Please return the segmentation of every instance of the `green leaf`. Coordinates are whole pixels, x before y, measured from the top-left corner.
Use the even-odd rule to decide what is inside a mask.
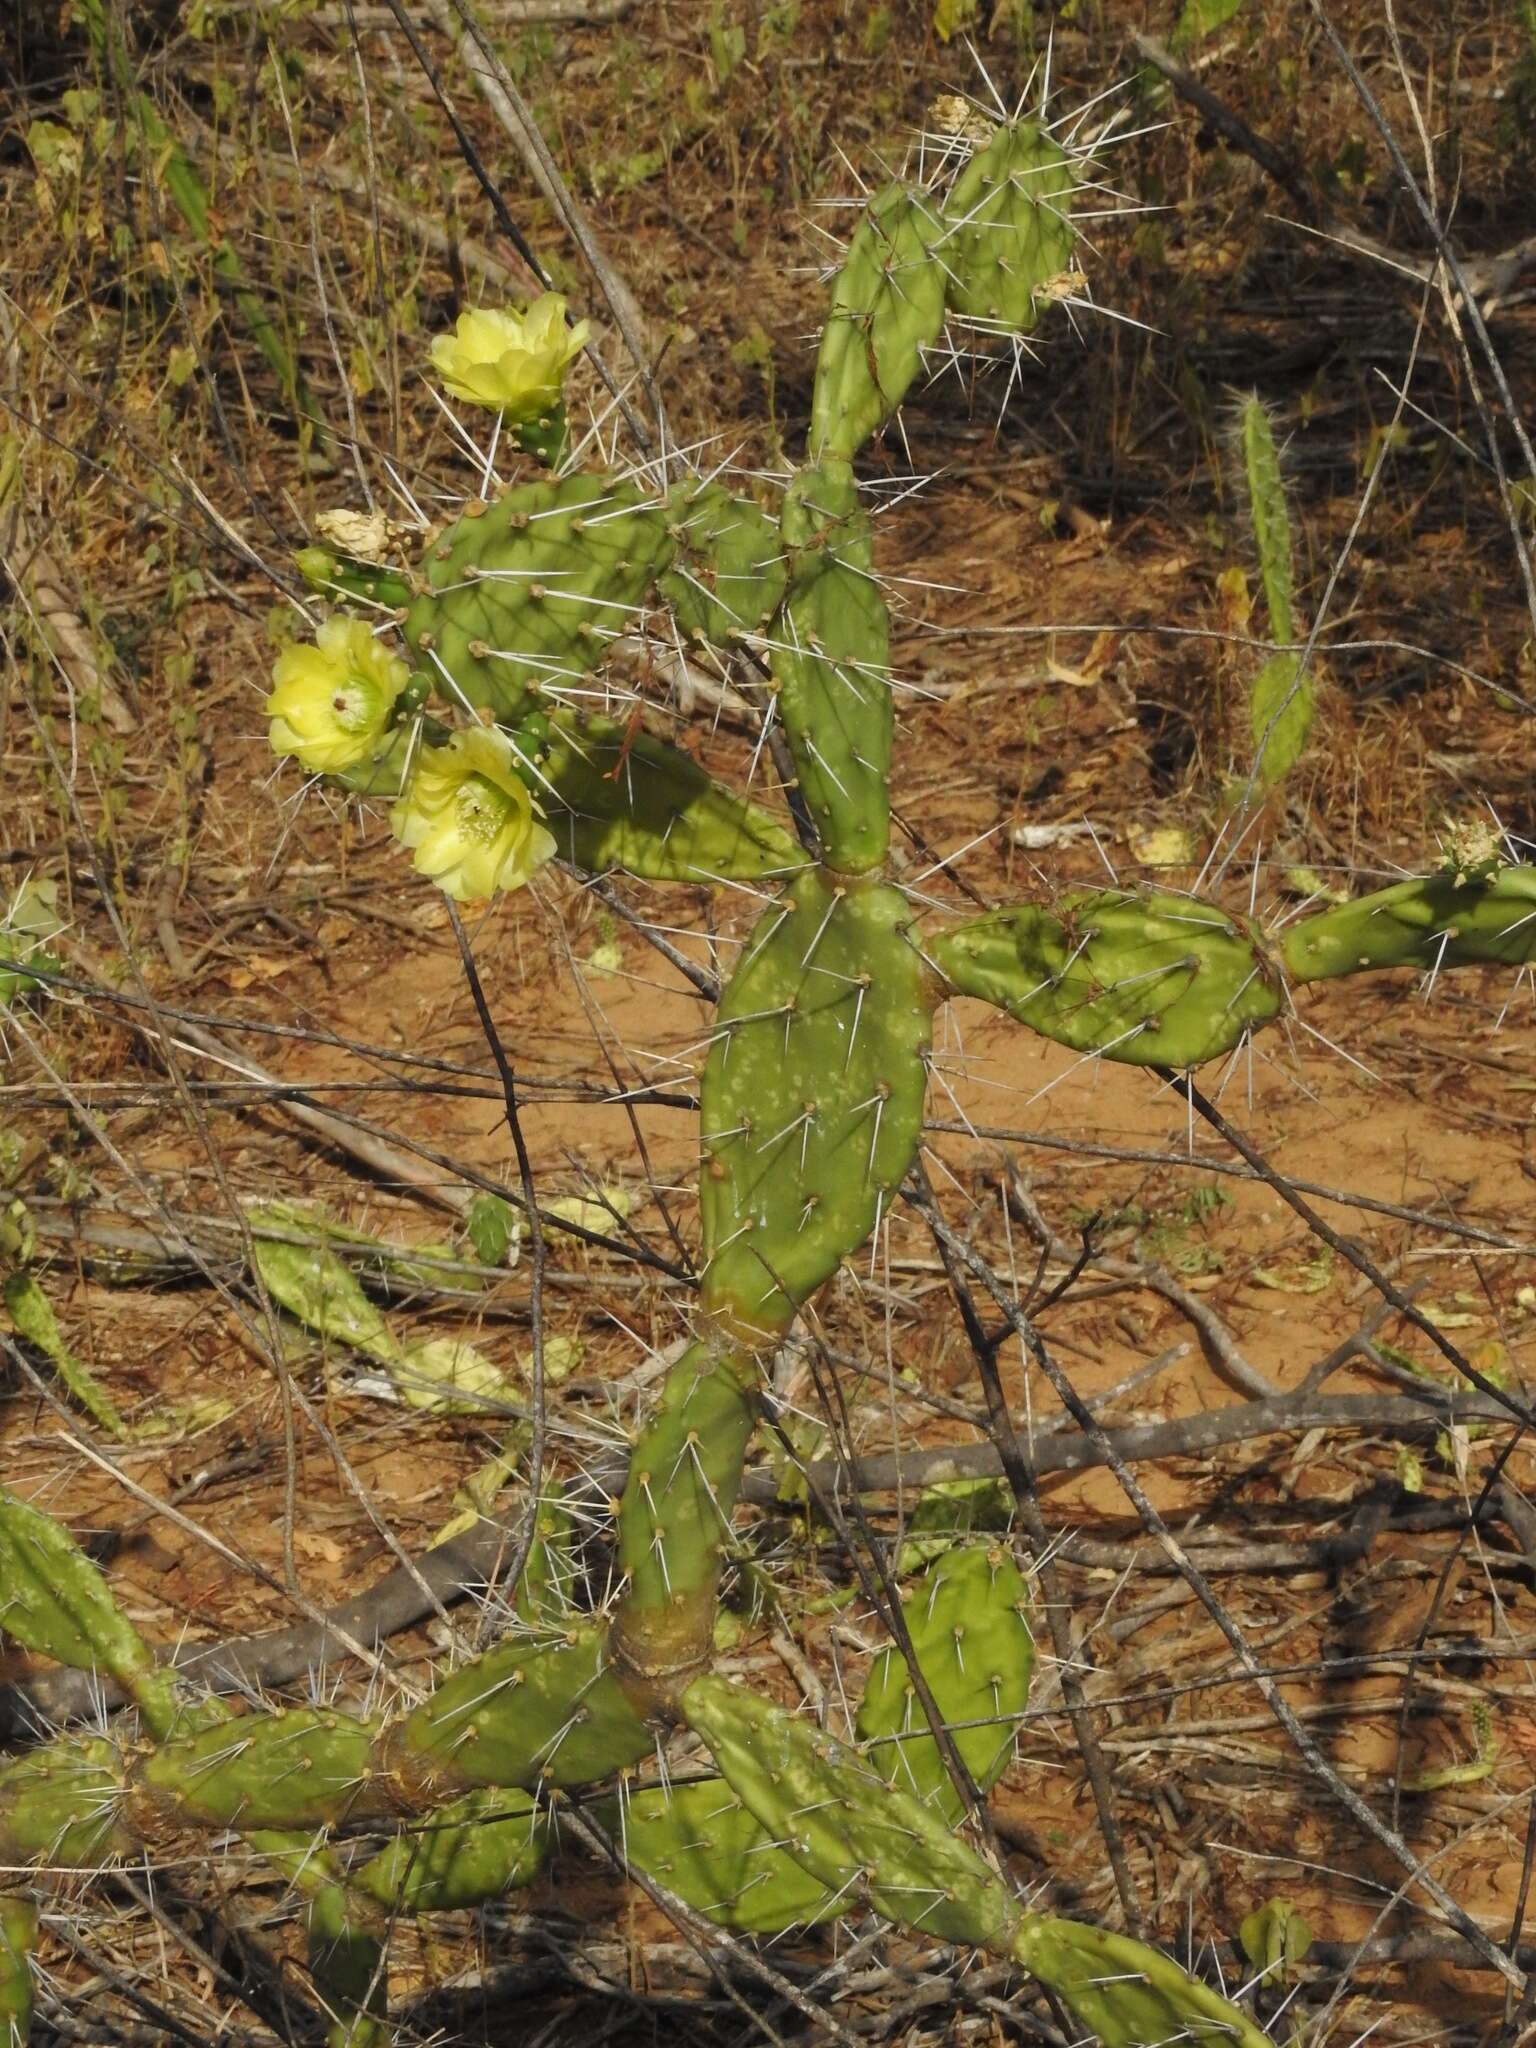
[[[31,994],[42,986],[33,976],[20,971],[29,965],[48,972],[62,972],[63,963],[46,949],[45,942],[63,929],[64,922],[57,909],[58,887],[53,881],[30,878],[22,884],[0,924],[0,1010],[19,995]]]
[[[933,13],[933,30],[940,43],[947,43],[956,36],[977,25],[979,11],[978,0],[936,0]]]

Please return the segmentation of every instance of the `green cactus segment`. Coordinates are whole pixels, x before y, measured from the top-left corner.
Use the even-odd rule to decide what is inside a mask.
[[[1536,960],[1536,866],[1507,866],[1484,878],[1458,879],[1448,872],[1412,879],[1298,922],[1283,935],[1280,945],[1286,971],[1297,982],[1323,980],[1363,970],[1412,965],[1424,972],[1475,964],[1526,965]]]
[[[643,879],[695,882],[768,880],[804,865],[806,857],[792,836],[766,812],[718,784],[685,751],[620,722],[567,712],[527,722],[513,737],[527,770],[526,777],[562,856],[589,873],[616,868]]]
[[[403,572],[316,546],[310,546],[296,552],[295,563],[309,588],[333,599],[339,596],[392,610],[409,608],[415,594],[408,577]]]
[[[922,960],[906,936],[909,908],[895,890],[871,883],[843,882],[817,869],[798,878],[757,924],[723,999],[702,1085],[700,1199],[707,1266],[702,1283],[703,1306],[762,1333],[784,1329],[802,1303],[871,1235],[885,1203],[911,1166],[920,1134],[932,1013]]]
[[[627,480],[577,473],[561,480],[518,487],[484,509],[473,508],[444,535],[427,562],[428,591],[412,604],[404,626],[411,657],[436,674],[442,695],[491,710],[509,724],[524,717],[533,694],[576,682],[605,656],[614,639],[631,632],[657,576],[670,563],[673,547],[664,508]]]
[[[128,1425],[97,1378],[66,1344],[52,1307],[33,1272],[19,1266],[6,1275],[0,1297],[17,1333],[44,1356],[72,1397],[109,1435],[122,1440],[129,1434]],[[3,1601],[0,1601],[0,1627],[3,1627]]]
[[[670,607],[683,634],[727,649],[760,627],[781,603],[785,585],[785,568],[777,523],[753,500],[735,496],[718,483],[691,480],[674,488],[667,501],[667,516],[675,551],[672,567],[660,577],[659,591]]]
[[[848,459],[895,413],[921,366],[923,351],[937,339],[945,316],[946,272],[929,252],[946,225],[929,195],[894,183],[880,192],[867,208],[835,280],[816,368],[809,446],[814,462],[829,457]]]
[[[1261,941],[1245,920],[1193,899],[1162,892],[1103,891],[1070,893],[1055,913],[1033,905],[995,912],[931,940],[928,952],[955,992],[990,1002],[1043,1035],[1083,1054],[1095,1053],[1129,1064],[1189,1068],[1237,1046],[1247,1031],[1276,1017],[1284,1002],[1280,977]]]
[[[351,1876],[354,1888],[390,1910],[413,1914],[473,1907],[531,1882],[544,1862],[550,1843],[549,1813],[522,1791],[482,1788],[449,1802],[396,1839]]]
[[[178,1713],[171,1679],[157,1670],[150,1650],[121,1611],[104,1579],[59,1521],[0,1490],[0,1630],[24,1646],[79,1670],[98,1670],[110,1676],[133,1698],[153,1735],[167,1734]]]
[[[31,1901],[12,1895],[0,1895],[0,2048],[25,2048],[33,2014],[33,1982],[30,1958],[37,1940],[38,1914]]]
[[[615,1624],[616,1648],[626,1668],[642,1679],[663,1685],[681,1671],[691,1675],[709,1661],[722,1545],[728,1536],[754,1420],[754,1404],[743,1378],[752,1368],[703,1341],[692,1345],[669,1371],[659,1408],[634,1446],[619,1515],[618,1557],[626,1582]]]
[[[883,862],[889,842],[889,776],[894,728],[889,669],[889,613],[874,570],[872,537],[847,461],[831,458],[798,474],[786,495],[781,529],[791,563],[787,599],[773,622],[771,666],[779,688],[778,705],[805,798],[823,843],[825,862],[841,873],[866,873]]]
[[[1035,1649],[1025,1616],[1026,1588],[1021,1574],[1006,1550],[963,1547],[944,1553],[916,1583],[904,1604],[904,1615],[919,1668],[958,1753],[983,1792],[996,1782],[1012,1757],[1015,1725],[1027,1706]],[[857,1732],[875,1768],[889,1780],[956,1819],[964,1809],[912,1683],[906,1658],[892,1647],[875,1658],[857,1718]]]
[[[314,1222],[301,1229],[293,1215],[255,1205],[249,1213],[252,1229],[251,1261],[264,1286],[276,1302],[324,1340],[339,1342],[389,1366],[400,1365],[404,1355],[381,1310],[369,1299],[351,1268],[327,1243],[292,1243],[263,1233],[271,1229],[285,1230],[292,1236],[312,1234]]]
[[[1249,716],[1254,752],[1254,776],[1261,789],[1271,789],[1284,780],[1301,756],[1310,733],[1316,706],[1316,687],[1311,672],[1302,670],[1300,657],[1294,653],[1279,653],[1269,658],[1259,669],[1250,686]]]
[[[271,1860],[308,1903],[306,1917],[309,1963],[314,1986],[329,2021],[326,2037],[327,2048],[386,2048],[392,2037],[383,2020],[387,2005],[387,1958],[388,1924],[366,1896],[357,1891],[321,1837],[310,1834],[253,1830],[245,1837],[252,1848]]]
[[[628,1862],[717,1924],[742,1933],[769,1935],[824,1919],[840,1908],[831,1891],[777,1844],[721,1777],[669,1786],[649,1786],[602,1802],[596,1813],[601,1824],[621,1844]]]
[[[565,1627],[574,1609],[573,1594],[582,1572],[575,1550],[575,1521],[561,1484],[557,1481],[539,1501],[535,1516],[533,1537],[513,1602],[515,1617],[527,1629],[553,1630]]]
[[[653,1738],[610,1669],[606,1630],[590,1625],[552,1643],[504,1643],[445,1681],[430,1698],[390,1731],[382,1748],[396,1781],[422,1791],[430,1804],[445,1792],[487,1786],[533,1789],[540,1786],[575,1787],[604,1779],[650,1752]]]
[[[1272,637],[1285,643],[1295,638],[1293,553],[1290,522],[1279,458],[1267,409],[1255,394],[1242,403],[1239,421],[1239,435],[1251,520]]]
[[[307,1916],[308,1957],[314,1988],[329,2021],[325,2037],[327,2048],[384,2048],[393,2036],[387,2024],[387,1929],[359,1910],[357,1902],[341,1884],[326,1884],[311,1898]]]
[[[1203,2044],[1203,2048],[1273,2048],[1268,2038],[1239,2008],[1193,1978],[1164,1954],[1128,1937],[1072,1921],[1028,1916],[1016,1934],[1011,1948],[1014,1958],[1057,1995],[1083,2026],[1096,2032],[1105,2048],[1167,2048],[1170,2043]]]
[[[390,1803],[372,1783],[372,1748],[377,1728],[364,1720],[328,1710],[299,1708],[273,1714],[253,1713],[218,1722],[166,1742],[137,1764],[133,1789],[177,1822],[205,1826],[275,1830],[307,1829],[390,1811]]]
[[[95,1869],[128,1846],[128,1838],[119,1832],[118,1818],[123,1788],[123,1768],[113,1745],[99,1738],[59,1741],[0,1765],[0,1868],[39,1865],[62,1872]]]
[[[768,1701],[717,1677],[694,1679],[681,1700],[688,1723],[702,1737],[723,1777],[764,1829],[845,1907],[862,1898],[891,1921],[945,1939],[1005,1950],[1020,1920],[1020,1908],[1010,1891],[935,1809],[890,1784],[846,1745]]]
[[[947,310],[995,329],[1027,334],[1037,323],[1043,289],[1070,269],[1076,237],[1069,214],[1078,178],[1072,160],[1046,132],[1032,123],[1000,128],[958,176],[944,205],[947,233],[935,244],[935,257],[947,275]]]
[[[1255,394],[1244,400],[1239,413],[1239,440],[1252,527],[1272,639],[1284,643],[1296,638],[1292,534],[1280,462],[1267,409]],[[1277,652],[1260,667],[1250,686],[1250,725],[1255,752],[1254,777],[1263,789],[1273,788],[1288,774],[1304,750],[1314,716],[1316,693],[1311,673],[1303,673],[1297,653]]]

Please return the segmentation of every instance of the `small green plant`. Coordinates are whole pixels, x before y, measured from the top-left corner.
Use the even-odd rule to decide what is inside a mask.
[[[717,1922],[759,1934],[858,1910],[1019,1964],[1110,2048],[1189,2040],[1264,2048],[1245,2011],[1140,1941],[1029,1909],[961,1825],[1006,1764],[1034,1665],[1023,1581],[1007,1550],[990,1540],[944,1543],[904,1607],[905,1639],[877,1656],[848,1742],[715,1673],[720,1581],[746,1456],[763,1413],[770,1363],[798,1316],[877,1229],[917,1158],[935,1009],[953,995],[977,997],[1077,1053],[1176,1070],[1222,1055],[1285,1012],[1294,984],[1368,969],[1536,958],[1536,873],[1495,860],[1427,875],[1269,933],[1253,918],[1165,890],[1081,889],[962,921],[922,912],[887,873],[893,719],[887,603],[853,461],[905,399],[947,324],[989,337],[1026,335],[1074,269],[1073,197],[1082,168],[1040,125],[1024,119],[948,138],[920,178],[890,182],[866,206],[835,279],[818,357],[807,459],[771,507],[691,474],[571,467],[548,384],[524,365],[487,395],[507,426],[560,468],[465,509],[408,570],[331,549],[307,553],[305,573],[355,608],[278,666],[273,742],[312,771],[394,795],[393,829],[421,872],[464,901],[516,886],[555,853],[580,869],[755,891],[765,904],[720,1000],[701,1083],[701,1278],[691,1340],[634,1446],[616,1517],[617,1592],[610,1608],[581,1617],[522,1588],[517,1629],[403,1711],[227,1706],[177,1690],[58,1523],[13,1498],[0,1505],[0,1627],[33,1651],[108,1674],[129,1693],[144,1732],[62,1737],[0,1767],[0,1863],[87,1870],[194,1830],[237,1830],[309,1900],[312,1966],[342,2044],[382,2041],[386,1942],[393,1917],[472,1904],[529,1880],[551,1849],[556,1796],[592,1797],[632,1863]],[[696,651],[745,652],[765,668],[798,782],[799,829],[644,729],[584,709],[587,681],[644,607],[662,611]],[[295,1275],[266,1253],[268,1284],[311,1322],[398,1367],[384,1320],[323,1247]],[[19,1901],[6,1909],[0,1978],[13,2032],[25,2025],[29,1915]],[[680,1729],[703,1745],[708,1775],[679,1785],[628,1778]],[[351,1861],[330,1831],[366,1823],[391,1837],[375,1855]],[[556,388],[569,338],[542,315],[518,326],[549,349]],[[400,654],[356,629],[364,618],[399,630]]]
[[[1282,646],[1263,663],[1249,686],[1253,781],[1260,791],[1274,789],[1285,779],[1305,749],[1315,710],[1315,686],[1297,651],[1286,644],[1296,640],[1293,545],[1281,463],[1268,411],[1256,394],[1243,400],[1237,425],[1243,478],[1271,637]]]

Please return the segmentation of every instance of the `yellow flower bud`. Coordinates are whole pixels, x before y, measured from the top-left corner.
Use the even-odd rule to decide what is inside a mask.
[[[277,754],[295,756],[311,773],[336,774],[357,767],[382,749],[396,701],[408,680],[409,666],[374,637],[365,621],[336,616],[321,624],[314,645],[291,644],[279,656],[273,671],[274,687],[263,708],[271,719],[270,744]]]
[[[554,839],[541,823],[531,793],[516,772],[514,750],[508,737],[497,728],[477,726],[456,732],[445,746],[423,748],[415,763],[409,783],[391,815],[392,830],[403,845],[414,850],[414,867],[458,901],[477,901],[521,887],[556,850]]]
[[[487,309],[461,314],[453,335],[435,337],[431,351],[433,363],[446,388],[461,399],[500,411],[512,426],[538,418],[560,404],[565,367],[584,345],[589,325],[583,320],[566,329],[564,298],[548,292],[535,299],[526,312]]]

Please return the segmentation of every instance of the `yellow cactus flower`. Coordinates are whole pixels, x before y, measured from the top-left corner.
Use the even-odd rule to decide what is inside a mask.
[[[461,399],[500,411],[511,425],[536,419],[560,404],[565,368],[587,341],[588,323],[581,320],[567,330],[564,298],[548,292],[535,299],[525,313],[492,309],[464,312],[458,319],[454,334],[435,337],[431,351],[433,363],[447,389]]]
[[[270,744],[277,754],[294,756],[312,773],[337,774],[358,767],[382,749],[396,702],[409,677],[408,664],[375,639],[365,621],[333,616],[319,627],[315,644],[293,644],[283,650],[273,668],[274,687],[263,708],[271,719]]]
[[[522,886],[556,850],[554,839],[541,822],[531,794],[516,772],[514,751],[508,736],[494,728],[475,726],[455,733],[446,745],[422,749],[405,791],[390,816],[394,836],[414,852],[414,867],[457,901],[478,901]]]

